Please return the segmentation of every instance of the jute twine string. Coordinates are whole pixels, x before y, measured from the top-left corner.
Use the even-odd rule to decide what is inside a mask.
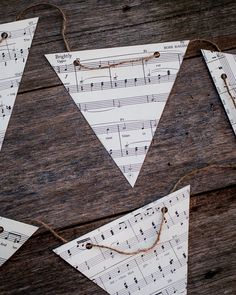
[[[113,68],[117,66],[129,63],[131,63],[146,62],[152,59],[160,57],[160,52],[157,51],[150,55],[143,57],[135,59],[131,59],[119,62],[106,65],[105,66],[91,67],[84,65],[81,63],[79,58],[78,58],[74,61],[74,65],[84,69],[91,70],[100,69]]]
[[[235,108],[236,108],[236,106],[235,97],[231,94],[229,86],[227,82],[227,76],[225,73],[221,75],[221,77],[223,80],[227,91],[230,97],[231,98]]]
[[[173,187],[170,192],[171,193],[175,191],[176,191],[177,187],[187,178],[191,176],[195,176],[197,173],[202,172],[208,171],[212,169],[212,168],[221,169],[236,169],[236,164],[230,164],[224,165],[212,164],[201,168],[197,168],[187,173],[180,178]]]
[[[64,243],[67,243],[68,241],[58,234],[56,232],[51,226],[44,222],[38,219],[35,219],[31,220],[32,223],[42,226],[47,230],[51,232],[54,237],[58,239]]]
[[[41,6],[48,6],[54,8],[58,10],[62,18],[62,25],[61,34],[67,51],[71,53],[71,48],[68,41],[66,37],[67,22],[67,18],[65,13],[62,8],[54,4],[53,4],[42,2],[43,3],[39,3],[28,6],[17,15],[16,20],[20,20],[28,11],[36,7]],[[158,52],[154,52],[156,53],[137,59],[130,59],[126,61],[119,62],[104,66],[96,67],[90,67],[86,66],[81,63],[79,58],[77,58],[74,62],[75,66],[79,66],[80,68],[89,69],[87,70],[99,69],[110,68],[118,66],[122,64],[130,63],[130,62],[134,63],[142,61],[148,61],[154,58],[158,58],[161,54]],[[217,51],[221,52],[221,51],[218,45],[214,42],[207,39],[192,39],[189,44],[197,42],[201,43],[202,42],[207,43],[213,46]]]
[[[28,6],[17,15],[16,20],[20,20],[28,11],[36,7],[41,6],[46,6],[51,7],[57,9],[60,14],[62,18],[62,23],[61,34],[67,51],[70,52],[71,48],[68,41],[66,37],[67,22],[67,18],[65,13],[62,8],[54,4],[53,4],[42,2],[43,3],[39,3]],[[154,58],[159,58],[161,53],[157,51],[150,55],[143,57],[135,59],[131,59],[110,64],[102,66],[94,67],[90,67],[85,65],[81,63],[80,59],[78,58],[74,61],[74,65],[84,69],[91,70],[104,69],[109,68],[113,68],[120,65],[129,63],[146,62]],[[218,45],[214,42],[207,39],[203,39],[197,38],[199,39],[194,39],[189,42],[189,44],[192,44],[197,42],[200,43],[206,43],[212,46],[219,52],[221,52],[221,50]],[[235,107],[236,107],[235,97],[231,94],[227,81],[227,76],[225,73],[222,77],[223,80],[228,93],[230,96],[232,100]],[[8,34],[3,32],[0,40],[0,44],[6,39],[8,38]],[[189,58],[186,55],[185,58]]]
[[[17,15],[16,20],[20,20],[28,11],[36,7],[41,6],[48,6],[54,8],[58,10],[62,18],[62,23],[61,34],[67,51],[70,52],[71,50],[68,41],[66,37],[67,19],[66,15],[62,8],[54,4],[47,3],[43,2],[43,3],[34,4],[27,7],[23,10]],[[84,69],[91,70],[104,69],[109,68],[113,68],[120,65],[129,63],[146,62],[154,58],[156,58],[160,57],[160,52],[157,51],[150,55],[143,57],[135,59],[131,59],[115,63],[110,64],[103,66],[93,67],[89,67],[85,65],[82,64],[79,58],[78,58],[74,61],[74,65]],[[192,39],[189,44],[192,44],[197,42],[202,43],[207,43],[211,45],[219,52],[221,52],[221,50],[218,45],[214,42],[207,39]],[[223,80],[228,93],[231,98],[234,105],[236,107],[235,97],[231,94],[227,81],[227,76],[228,75],[224,74],[221,76]],[[3,32],[1,36],[0,43],[0,44],[9,37],[7,33]],[[187,56],[184,57],[187,58]]]
[[[129,252],[127,251],[123,251],[117,248],[104,245],[100,244],[87,243],[86,246],[87,249],[98,248],[102,248],[117,252],[117,253],[125,255],[134,255],[147,252],[151,250],[156,247],[160,240],[161,235],[165,218],[165,214],[169,208],[164,207],[162,210],[162,218],[159,231],[157,233],[155,240],[151,246],[133,251]],[[43,5],[52,7],[57,9],[60,13],[62,17],[62,25],[61,34],[67,51],[70,52],[71,50],[66,35],[67,22],[67,18],[63,10],[58,6],[53,4],[47,3],[40,3],[31,5],[26,8],[18,14],[16,20],[20,20],[30,9]],[[158,58],[160,55],[159,51],[155,53],[142,58],[134,59],[127,60],[112,64],[104,66],[96,67],[88,67],[82,64],[79,59],[76,59],[74,63],[75,65],[88,70],[97,69],[110,68],[118,66],[122,64],[133,62],[132,63],[143,61],[148,61],[154,58]],[[187,177],[193,176],[199,172],[203,171],[207,171],[212,168],[225,169],[236,169],[236,164],[225,165],[221,165],[213,164],[202,168],[196,169],[186,174],[179,179],[174,186],[170,192],[170,193],[174,192],[180,183],[184,181]],[[54,237],[65,243],[69,242],[62,237],[50,226],[44,222],[38,219],[33,220],[33,222],[38,224],[42,226],[47,230],[51,232]],[[215,42],[205,39],[192,39],[189,44],[200,42],[207,43],[212,46],[218,51],[221,52],[220,48]],[[224,81],[227,91],[235,104],[234,98],[230,92],[227,82],[227,76],[223,76],[222,78]],[[0,43],[4,41],[3,36],[1,40],[0,38]]]
[[[64,11],[58,6],[57,5],[43,2],[42,3],[34,4],[27,7],[23,10],[17,15],[16,20],[18,20],[22,19],[25,14],[30,10],[33,8],[40,6],[45,6],[52,7],[58,10],[60,14],[62,17],[62,24],[61,33],[66,49],[68,52],[72,50],[71,49],[67,40],[66,35],[67,22],[67,18]]]
[[[123,251],[118,248],[105,245],[101,244],[87,243],[86,246],[87,249],[97,248],[106,249],[125,255],[134,255],[142,253],[145,253],[151,250],[157,246],[160,240],[161,234],[163,230],[163,226],[165,219],[165,213],[168,212],[168,208],[164,207],[161,209],[162,215],[162,217],[159,230],[155,239],[155,240],[151,246],[133,251]],[[196,175],[197,173],[202,172],[208,171],[213,168],[218,169],[236,169],[236,164],[222,165],[214,164],[203,167],[195,169],[187,173],[178,180],[171,190],[170,193],[174,192],[180,184],[181,183],[189,177],[192,176],[192,177]],[[67,243],[68,241],[62,237],[50,226],[44,222],[38,219],[35,219],[31,221],[38,224],[42,226],[47,230],[50,231],[55,238],[58,239],[64,243]]]
[[[87,66],[81,63],[80,59],[78,58],[74,61],[74,65],[79,67],[79,69],[84,68],[82,69],[91,70],[96,70],[100,69],[113,68],[119,66],[123,64],[132,63],[142,62],[146,62],[150,60],[155,58],[159,58],[161,56],[160,52],[157,51],[152,54],[147,56],[136,59],[131,59],[115,63],[112,63],[104,66],[92,67]],[[207,43],[211,45],[215,48],[220,52],[221,52],[220,48],[218,46],[215,42],[205,39],[194,39],[190,41],[189,44],[197,42],[202,43]],[[188,58],[186,55],[185,58]]]
[[[161,209],[162,213],[162,217],[160,227],[155,240],[151,246],[144,248],[139,249],[134,251],[124,251],[114,247],[98,244],[91,243],[87,243],[86,246],[87,249],[91,249],[94,247],[106,249],[117,252],[118,253],[124,255],[134,255],[142,253],[145,253],[151,250],[157,246],[160,240],[161,235],[163,226],[165,219],[165,213],[169,210],[165,207],[164,207]]]

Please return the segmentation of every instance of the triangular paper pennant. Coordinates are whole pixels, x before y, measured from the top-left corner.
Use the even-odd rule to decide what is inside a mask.
[[[208,68],[213,80],[225,110],[230,122],[236,136],[236,55],[220,52],[215,52],[207,50],[202,50],[202,53],[206,62]],[[223,77],[227,78],[226,79],[226,85],[225,83]],[[226,89],[228,85],[228,90]]]
[[[4,264],[25,242],[31,237],[38,228],[34,226],[2,217],[0,217],[0,266]]]
[[[182,294],[187,294],[187,271],[188,249],[189,212],[190,190],[190,185],[183,188],[118,219],[95,230],[83,236],[65,244],[53,251],[76,269],[102,288],[108,293],[113,295],[130,294],[140,295],[157,294],[161,295]],[[94,247],[87,250],[86,243],[101,244],[119,249],[125,251],[133,251],[143,248],[150,247],[157,236],[162,218],[162,213],[161,211],[164,206],[168,209],[162,229],[159,243],[154,248],[147,252],[130,256],[121,254],[111,250]]]
[[[3,24],[0,25],[0,39],[2,40],[0,44],[0,151],[2,146],[5,135],[15,101],[19,86],[23,73],[24,69],[28,56],[29,51],[37,24],[38,18],[29,19]]]
[[[125,47],[82,51],[45,55],[76,104],[106,149],[131,185],[134,186],[166,103],[180,67],[189,41],[174,42]],[[161,56],[145,60],[141,59],[157,53]],[[84,67],[77,66],[74,61],[78,58]],[[108,66],[116,63],[114,67]],[[97,69],[88,69],[92,67]]]

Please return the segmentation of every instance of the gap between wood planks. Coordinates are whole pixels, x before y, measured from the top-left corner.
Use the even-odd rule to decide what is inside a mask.
[[[75,228],[84,226],[107,220],[107,222],[110,222],[134,211],[142,207],[142,205],[140,207],[125,211],[115,214],[104,217],[99,218],[90,220],[86,222],[80,222],[57,228],[53,228],[53,230],[54,230],[58,233],[62,231],[70,230]],[[194,206],[193,204],[191,207],[191,197],[198,197],[202,195],[209,194],[222,191],[226,189],[231,189],[236,188],[236,184],[232,184],[234,185],[230,185],[223,187],[221,187],[210,190],[203,191],[195,194],[190,194],[190,214],[192,208],[193,210]],[[43,229],[42,231],[38,233],[37,232],[33,235],[36,237],[49,234],[47,233],[49,232],[42,227],[39,228]],[[21,221],[27,223],[29,223],[30,222],[26,220]],[[159,199],[165,196],[160,196],[158,199]],[[72,236],[70,240],[75,239]],[[46,221],[42,219],[42,221],[46,222],[47,223]],[[146,205],[144,204],[143,204],[144,207]],[[168,195],[169,193],[165,194]]]

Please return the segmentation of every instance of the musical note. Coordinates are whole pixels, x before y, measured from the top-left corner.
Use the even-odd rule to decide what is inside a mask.
[[[94,51],[92,57],[90,51],[85,51],[45,55],[82,113],[107,151],[128,181],[132,187],[135,184],[158,124],[181,64],[189,41],[180,42],[174,42],[115,48],[103,49]],[[154,55],[155,52],[159,52],[161,56],[144,61],[142,58],[148,55]],[[73,62],[79,58],[83,67]]]
[[[151,203],[93,231],[54,250],[54,252],[80,271],[94,282],[111,294],[130,294],[144,295],[149,294],[173,294],[178,291],[184,292],[179,294],[186,294],[187,272],[188,242],[188,223],[189,209],[190,187],[186,186],[178,191]],[[119,249],[125,251],[130,250],[132,251],[150,246],[155,239],[159,229],[162,215],[161,210],[164,206],[169,209],[166,215],[168,225],[164,224],[160,242],[151,250],[147,252],[129,256],[123,255],[111,250],[98,248],[86,249],[86,241],[109,246],[115,246]],[[176,212],[181,216],[185,216],[183,227],[181,221],[176,216]],[[78,248],[78,243],[83,245]]]
[[[0,25],[0,35],[3,33],[7,33],[8,37],[0,44],[0,151],[2,146],[2,145],[7,128],[11,115],[17,93],[22,76],[25,65],[29,52],[35,29],[37,24],[38,18],[33,18]]]
[[[21,235],[17,233],[9,232],[7,236],[5,238],[6,240],[13,241],[15,243],[19,243],[21,240]]]
[[[134,78],[114,81],[110,82],[111,81],[92,83],[81,84],[80,88],[78,85],[71,85],[67,88],[69,93],[73,94],[74,93],[87,92],[94,91],[98,91],[114,89],[120,89],[128,87],[134,87],[143,86],[147,84],[151,85],[156,84],[174,82],[176,78],[176,74],[172,74],[162,75],[158,74],[160,75],[153,76],[148,79],[148,83],[145,83],[145,78]]]
[[[0,217],[0,226],[2,230],[1,232],[0,230],[0,266],[4,264],[33,234],[33,233],[39,228],[34,226],[19,222],[9,219],[2,217]]]

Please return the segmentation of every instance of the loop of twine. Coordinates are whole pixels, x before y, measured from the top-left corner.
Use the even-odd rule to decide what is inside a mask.
[[[34,4],[27,7],[23,10],[17,15],[16,20],[20,20],[25,14],[28,11],[33,8],[40,6],[47,6],[52,7],[58,10],[62,17],[62,23],[61,34],[67,51],[70,52],[71,50],[71,49],[68,42],[66,37],[67,19],[66,15],[62,8],[54,4],[53,4],[42,2],[43,3]]]
[[[235,108],[236,108],[236,105],[235,98],[231,93],[229,86],[227,82],[227,76],[226,74],[222,74],[221,77],[223,80],[227,91],[230,97],[231,98]]]
[[[117,253],[125,255],[134,255],[142,253],[145,253],[151,250],[157,246],[160,240],[161,235],[165,218],[165,214],[168,210],[169,209],[165,207],[161,209],[162,213],[162,219],[158,233],[156,238],[152,245],[146,248],[136,250],[136,251],[131,252],[123,251],[117,248],[100,244],[87,243],[86,246],[87,249],[91,249],[94,247],[98,248],[102,248],[117,252]],[[236,164],[223,165],[211,164],[213,165],[209,165],[202,168],[198,168],[191,171],[180,178],[173,187],[170,192],[171,193],[175,191],[180,183],[188,177],[196,174],[201,171],[206,171],[212,169],[210,168],[225,169],[236,169]],[[41,220],[36,219],[32,221],[42,226],[49,231],[50,231],[53,236],[58,239],[64,243],[67,243],[68,241],[62,237],[50,226]]]
[[[61,15],[62,17],[62,25],[61,34],[67,51],[70,52],[71,50],[68,41],[66,37],[67,19],[66,15],[62,8],[54,4],[47,3],[43,2],[44,3],[37,3],[29,6],[24,9],[17,15],[16,20],[19,20],[31,9],[42,5],[52,7],[57,9]],[[115,64],[113,64],[103,67],[94,67],[94,68],[83,65],[78,58],[74,62],[78,64],[77,65],[86,69],[92,70],[93,69],[100,69],[114,67],[121,64],[125,63],[132,62],[132,60],[123,61],[123,62]],[[221,52],[221,50],[218,45],[214,42],[207,39],[201,39],[200,38],[196,39],[190,40],[189,44],[196,42],[204,42],[210,44],[214,47],[215,47],[217,51]],[[156,56],[151,55],[140,59],[137,61],[148,60],[149,60]]]
[[[202,43],[201,42],[210,44],[211,45],[217,49],[217,51],[221,52],[221,50],[218,45],[214,42],[210,40],[202,38],[197,38],[199,39],[194,39],[190,40],[189,44],[196,42]]]

